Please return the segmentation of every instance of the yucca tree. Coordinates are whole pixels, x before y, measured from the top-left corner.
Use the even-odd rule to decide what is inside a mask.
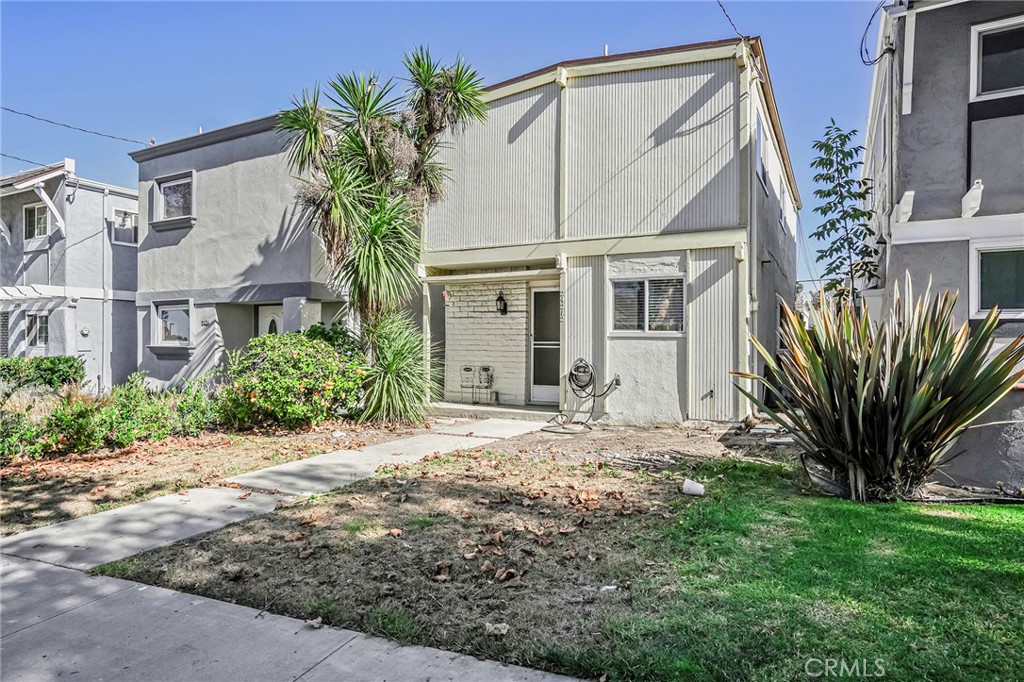
[[[914,300],[908,277],[903,298],[897,290],[891,310],[879,325],[871,324],[867,312],[848,302],[807,310],[810,326],[784,304],[780,338],[788,352],[777,358],[755,339],[751,339],[766,365],[765,377],[737,372],[736,376],[762,381],[780,406],[773,409],[747,390],[736,387],[776,422],[788,429],[807,456],[829,469],[835,482],[848,486],[853,500],[912,498],[954,448],[958,437],[1024,377],[1024,336],[1018,337],[993,355],[993,333],[998,324],[998,310],[994,308],[972,332],[967,322],[957,327],[952,316],[957,295],[947,292]]]
[[[398,339],[397,325],[407,325],[409,334],[415,334],[409,317],[392,315],[409,301],[415,286],[420,231],[429,206],[443,195],[448,170],[436,159],[447,133],[486,117],[481,78],[461,56],[449,65],[436,60],[424,46],[405,54],[403,62],[407,71],[404,92],[395,79],[381,80],[374,74],[339,74],[322,90],[305,91],[293,101],[293,108],[279,113],[278,129],[286,141],[290,166],[303,183],[297,195],[310,228],[324,245],[332,286],[347,293],[364,331],[364,344],[372,364],[376,355],[375,340],[386,337],[370,332],[387,318],[388,339]],[[370,411],[388,418],[421,414],[418,409],[396,409],[389,396],[374,395],[370,386],[367,394],[376,396],[375,405],[388,407]],[[417,374],[407,370],[386,382],[392,392],[403,377]],[[369,385],[383,374],[370,372]],[[397,391],[399,396],[411,396],[414,391]]]

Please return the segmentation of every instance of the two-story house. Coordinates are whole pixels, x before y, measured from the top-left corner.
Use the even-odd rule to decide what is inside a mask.
[[[73,158],[61,162],[0,178],[0,355],[15,357],[71,355],[84,359],[88,389],[103,390],[125,379],[135,368],[135,309],[138,192],[77,177]]]
[[[800,201],[760,38],[739,38],[562,62],[488,87],[488,118],[451,136],[443,159],[452,171],[446,198],[431,209],[423,237],[424,323],[443,350],[445,400],[451,402],[493,401],[508,405],[552,405],[569,412],[591,409],[568,381],[578,358],[590,362],[599,399],[594,415],[621,422],[668,423],[689,419],[735,420],[750,412],[729,372],[759,369],[748,334],[773,349],[777,345],[778,299],[793,303],[796,277],[795,237]]]
[[[865,295],[870,309],[885,310],[895,289],[910,274],[917,296],[931,283],[933,293],[944,290],[959,291],[957,315],[960,321],[978,322],[996,305],[1002,310],[997,336],[1007,340],[1024,332],[1024,4],[1018,2],[946,0],[900,0],[885,10],[880,28],[871,104],[866,132],[865,174],[876,186],[869,206],[876,212],[873,226],[881,245],[880,283]],[[960,483],[990,487],[1000,482],[1012,487],[1024,487],[1024,390],[1014,391],[981,420],[1003,424],[971,429],[957,445],[966,454],[951,461],[943,470]]]
[[[304,224],[294,196],[298,184],[289,168],[283,140],[275,129],[277,115],[273,115],[135,151],[129,155],[139,164],[139,275],[137,299],[137,364],[156,385],[175,385],[215,368],[225,360],[225,351],[238,348],[258,334],[301,329],[322,321],[329,323],[342,314],[343,305],[326,285],[323,248]]]

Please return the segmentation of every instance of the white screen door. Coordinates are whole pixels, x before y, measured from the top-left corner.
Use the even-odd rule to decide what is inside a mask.
[[[270,333],[281,333],[283,324],[283,306],[259,306],[258,333],[260,335]]]
[[[532,315],[531,336],[532,340],[531,359],[531,401],[541,403],[558,403],[559,398],[560,358],[560,292],[556,289],[533,289],[532,294]]]

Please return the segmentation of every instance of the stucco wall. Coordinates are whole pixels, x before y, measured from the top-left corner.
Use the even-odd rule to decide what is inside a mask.
[[[955,316],[962,321],[969,318],[968,281],[969,243],[965,241],[904,244],[895,244],[890,247],[889,277],[886,284],[886,294],[882,310],[888,310],[892,300],[892,293],[897,286],[903,296],[906,278],[910,274],[915,298],[923,296],[930,283],[933,295],[946,290],[960,292],[955,309]]]
[[[970,25],[1021,13],[1017,2],[966,2],[917,14],[912,97],[912,112],[900,118],[898,186],[897,199],[907,190],[915,191],[912,221],[959,217],[961,212],[960,200],[968,187],[968,122],[970,59]],[[1024,163],[1019,151],[1019,141],[1008,140],[1009,147],[1003,147],[996,128],[987,127],[971,144],[993,145],[1006,172],[1018,175]],[[1024,193],[1017,193],[1016,202],[1005,196],[999,201],[1013,212],[1024,211]],[[997,168],[985,172],[996,180]],[[971,170],[972,179],[981,176]]]
[[[528,286],[525,281],[449,285],[451,298],[445,310],[445,399],[454,402],[470,401],[471,392],[467,390],[465,399],[460,388],[460,368],[465,365],[475,366],[488,365],[494,367],[494,384],[492,390],[498,391],[500,404],[522,405],[528,402],[528,363],[529,321]],[[503,316],[496,313],[495,300],[499,290],[503,293],[508,305],[508,314]]]
[[[277,132],[273,130],[140,162],[140,217],[139,280],[140,302],[160,298],[193,298],[197,304],[217,302],[271,302],[293,294],[313,297],[309,282],[323,282],[322,268],[313,269],[314,249],[321,249],[298,218],[294,197],[296,186]],[[155,177],[192,170],[196,172],[192,209],[197,222],[191,227],[160,232],[148,228],[156,195]],[[261,301],[260,285],[305,284],[301,289]]]

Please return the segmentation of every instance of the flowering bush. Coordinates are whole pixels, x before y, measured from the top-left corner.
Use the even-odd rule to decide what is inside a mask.
[[[291,428],[319,422],[353,408],[360,400],[364,376],[366,372],[364,356],[354,350],[342,353],[325,341],[296,332],[263,335],[254,339],[243,349],[229,353],[228,380],[221,393],[220,404],[221,419],[227,424],[238,428],[270,423]]]

